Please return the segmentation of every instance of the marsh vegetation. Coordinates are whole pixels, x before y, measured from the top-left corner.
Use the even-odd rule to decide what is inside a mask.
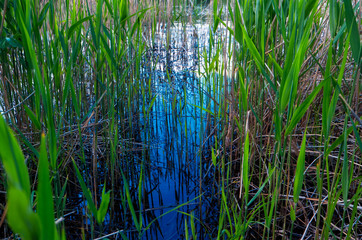
[[[0,158],[1,162],[0,195],[0,237],[7,239],[286,239],[362,239],[362,147],[361,16],[362,2],[329,0],[225,0],[221,1],[103,0],[0,0]]]

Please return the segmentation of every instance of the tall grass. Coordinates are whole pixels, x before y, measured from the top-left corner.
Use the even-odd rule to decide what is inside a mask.
[[[240,226],[239,236],[248,238],[260,233],[259,238],[276,238],[280,235],[284,238],[298,239],[310,236],[327,238],[331,236],[352,237],[344,230],[346,215],[351,217],[354,199],[360,197],[359,187],[351,189],[352,181],[354,186],[360,185],[359,172],[353,167],[360,153],[360,145],[354,139],[360,139],[360,131],[353,127],[361,121],[357,113],[353,118],[347,105],[360,98],[359,91],[355,88],[360,69],[359,43],[350,41],[357,36],[355,12],[350,1],[343,3],[332,1],[235,1],[235,5],[230,7],[235,25],[230,31],[238,44],[235,52],[237,75],[235,75],[235,91],[239,96],[237,100],[239,116],[239,134],[246,135],[248,139],[241,137],[239,146],[250,145],[252,160],[254,171],[245,172],[245,151],[240,173],[240,192],[244,190],[237,200],[233,201],[233,193],[229,197],[231,201],[242,205],[248,202],[250,194],[257,196],[257,201],[240,213],[245,218],[237,218],[229,224],[228,228]],[[249,210],[256,211],[257,221],[249,221],[247,217],[255,217],[249,214]],[[268,179],[269,190],[264,194],[260,190],[265,187],[263,179]],[[348,220],[350,224],[358,225],[359,219]],[[252,113],[253,125],[251,125],[248,113]],[[330,18],[331,33],[326,24]],[[275,167],[274,175],[270,176],[270,170]],[[301,139],[301,132],[305,132],[302,144]],[[336,125],[340,118],[342,121],[340,127]],[[347,145],[353,150],[348,154]],[[245,176],[253,176],[250,182]],[[355,238],[359,233],[355,227]],[[249,182],[255,189],[249,189]],[[353,79],[349,82],[341,79]],[[349,98],[349,103],[342,99]],[[338,199],[343,196],[343,203]],[[298,161],[293,160],[299,155]],[[249,143],[249,133],[252,139]],[[248,225],[247,231],[244,224]],[[339,113],[335,115],[337,108]]]
[[[161,230],[159,220],[176,211],[181,214],[185,238],[276,239],[338,238],[359,239],[361,235],[361,113],[361,65],[360,4],[350,0],[302,1],[257,0],[197,1],[60,0],[54,1],[0,0],[1,11],[0,44],[0,105],[2,112],[0,119],[0,157],[3,168],[2,188],[7,192],[3,215],[11,231],[4,227],[5,238],[15,234],[25,239],[51,239],[68,238],[97,238],[121,236],[126,239],[147,237],[152,225]],[[170,145],[179,146],[177,137],[182,136],[181,147],[185,149],[185,162],[178,160],[176,170],[185,165],[194,167],[193,173],[197,194],[162,214],[148,214],[150,181],[152,177],[152,136],[160,125],[158,111],[165,112],[167,134],[175,138]],[[178,88],[172,67],[172,52],[176,39],[173,33],[176,25],[183,30],[183,48],[190,48],[187,27],[193,26],[194,45],[202,43],[202,38],[207,39],[203,46],[194,47],[196,57],[194,74],[199,77]],[[157,81],[151,76],[160,64],[164,67],[165,81],[172,89],[166,97],[152,89]],[[83,206],[81,213],[73,218],[84,233],[78,235],[68,217],[74,215],[75,206]],[[151,57],[147,54],[165,47],[166,57],[164,65],[156,54]],[[198,35],[197,24],[206,22],[209,28],[207,36]],[[198,202],[198,207],[186,212],[185,208]],[[181,149],[173,149],[179,157],[184,155]],[[82,199],[80,204],[75,196],[79,193]],[[213,207],[203,205],[208,200]],[[210,211],[216,205],[218,210]]]

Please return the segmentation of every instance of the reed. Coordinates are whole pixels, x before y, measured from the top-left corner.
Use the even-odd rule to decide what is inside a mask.
[[[7,192],[3,198],[1,227],[4,238],[41,239],[89,238],[98,239],[121,236],[125,238],[163,238],[164,219],[175,215],[177,227],[185,232],[178,234],[188,239],[204,238],[217,239],[327,239],[334,238],[359,239],[361,235],[361,114],[361,4],[355,1],[315,0],[302,1],[258,0],[190,1],[68,0],[0,0],[0,131],[1,189]],[[169,193],[162,195],[162,178],[174,181],[174,205],[167,204]]]

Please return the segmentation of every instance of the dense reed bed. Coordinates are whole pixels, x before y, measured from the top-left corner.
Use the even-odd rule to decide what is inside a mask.
[[[0,235],[8,239],[147,239],[174,238],[197,239],[362,239],[361,119],[362,113],[361,50],[361,3],[356,1],[320,0],[297,1],[287,0],[164,1],[94,0],[0,0],[1,11],[0,40],[0,111],[1,208]],[[174,232],[167,236],[167,228]],[[164,220],[171,219],[172,225]]]

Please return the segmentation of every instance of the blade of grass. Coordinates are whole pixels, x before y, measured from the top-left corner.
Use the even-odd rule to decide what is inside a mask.
[[[42,134],[39,158],[39,168],[38,166],[39,175],[38,179],[39,181],[38,185],[37,198],[38,199],[37,210],[40,220],[42,227],[42,239],[56,239],[56,233],[54,215],[53,195],[52,191],[51,182],[49,176],[49,167],[48,158],[46,150],[46,141],[45,136],[46,135]]]

